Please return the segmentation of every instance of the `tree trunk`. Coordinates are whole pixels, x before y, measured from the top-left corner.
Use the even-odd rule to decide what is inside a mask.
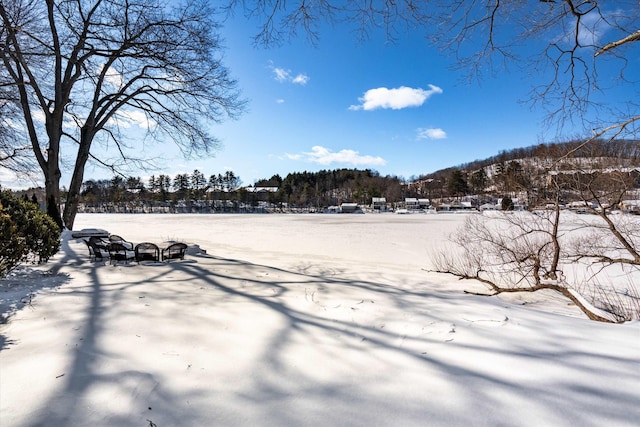
[[[558,197],[556,197],[554,211],[554,218],[552,235],[551,236],[553,244],[553,257],[550,268],[550,278],[554,280],[558,280],[558,267],[560,259],[560,253],[561,251],[558,234],[559,233],[560,215],[560,201]]]
[[[43,170],[45,178],[45,186],[46,196],[47,212],[61,229],[61,230],[65,227],[61,216],[60,215],[60,186],[61,172],[59,168],[58,157],[58,151],[49,148],[47,161]]]
[[[91,142],[93,135],[84,128],[81,131],[81,138],[77,156],[64,210],[64,220],[66,225],[69,230],[72,230],[74,225],[75,219],[77,213],[81,188],[83,182],[85,166],[89,158]]]
[[[539,282],[527,288],[509,287],[502,287],[489,280],[481,278],[479,275],[474,276],[466,275],[444,270],[434,270],[439,273],[451,274],[462,279],[471,279],[476,280],[487,285],[494,292],[491,294],[487,294],[465,291],[464,293],[482,296],[494,296],[503,293],[536,292],[545,289],[556,291],[568,299],[573,303],[591,320],[607,323],[616,323],[615,321],[599,315],[583,304],[581,300],[566,287],[559,285]]]

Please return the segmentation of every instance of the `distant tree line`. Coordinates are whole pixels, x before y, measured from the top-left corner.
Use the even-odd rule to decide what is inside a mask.
[[[393,176],[382,176],[374,170],[340,169],[309,172],[292,173],[283,178],[279,175],[274,175],[270,178],[257,180],[252,187],[241,187],[242,181],[234,172],[228,171],[223,174],[213,174],[208,177],[199,170],[189,173],[178,174],[173,177],[165,174],[153,175],[145,182],[139,177],[125,178],[117,175],[111,179],[89,180],[84,182],[81,192],[81,202],[86,206],[97,206],[105,204],[125,204],[129,203],[156,204],[183,204],[189,206],[210,206],[216,201],[232,202],[236,207],[240,204],[254,206],[263,201],[276,206],[291,206],[307,208],[322,208],[347,202],[353,202],[363,205],[370,204],[373,197],[385,197],[389,203],[400,201],[408,195],[406,185],[401,178]]]
[[[317,172],[304,172],[290,173],[283,179],[279,175],[275,175],[268,179],[260,180],[255,183],[255,187],[277,187],[278,200],[292,205],[301,206],[322,207],[338,205],[345,202],[357,203],[363,205],[369,205],[373,197],[383,197],[390,203],[401,201],[406,195],[406,187],[402,179],[396,176],[382,176],[375,170],[339,169],[337,170],[321,170]]]
[[[129,177],[115,176],[111,179],[89,180],[84,182],[81,191],[81,203],[92,206],[107,203],[117,204],[122,203],[139,202],[144,203],[159,202],[198,201],[216,197],[221,198],[223,194],[225,199],[232,193],[236,192],[241,184],[240,178],[232,171],[227,171],[223,174],[213,174],[207,178],[205,174],[196,169],[192,174],[184,173],[178,174],[173,177],[165,174],[154,175],[150,177],[146,183],[139,177]]]

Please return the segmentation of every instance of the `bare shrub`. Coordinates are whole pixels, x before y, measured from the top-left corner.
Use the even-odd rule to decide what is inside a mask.
[[[555,290],[573,303],[590,319],[605,322],[620,322],[640,318],[638,292],[633,284],[631,275],[625,276],[630,282],[625,292],[613,286],[605,286],[598,281],[604,277],[601,263],[596,265],[563,250],[565,246],[573,248],[572,237],[579,235],[583,225],[570,221],[561,221],[560,210],[535,212],[497,213],[489,215],[476,215],[468,217],[462,227],[450,237],[457,250],[442,249],[433,258],[434,271],[456,275],[462,279],[475,279],[488,286],[491,292],[483,295],[495,295],[507,292],[533,292],[544,289]],[[562,271],[570,266],[584,269],[581,281],[573,283],[570,279],[578,279],[574,273],[569,279]]]

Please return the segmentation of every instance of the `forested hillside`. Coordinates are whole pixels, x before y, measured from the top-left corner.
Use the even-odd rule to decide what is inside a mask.
[[[432,199],[458,197],[473,195],[480,199],[504,195],[516,196],[524,195],[530,204],[541,203],[548,197],[548,192],[555,193],[556,187],[564,191],[564,198],[571,201],[574,190],[580,191],[586,186],[608,186],[613,189],[614,181],[623,188],[617,191],[631,190],[638,187],[638,172],[640,168],[640,141],[633,140],[611,141],[594,140],[588,143],[581,141],[538,145],[501,152],[496,156],[440,170],[422,176],[410,184],[412,191]]]
[[[370,205],[373,198],[385,198],[388,204],[402,203],[407,197],[431,199],[436,204],[464,198],[472,199],[477,205],[506,196],[520,198],[530,206],[546,203],[554,194],[567,201],[584,198],[577,193],[587,191],[617,191],[621,197],[638,187],[640,164],[640,141],[595,141],[587,144],[583,141],[538,145],[501,152],[493,157],[439,170],[408,182],[398,176],[383,176],[372,170],[344,169],[297,172],[258,180],[252,185],[243,187],[241,179],[231,171],[207,176],[196,169],[192,174],[177,174],[174,178],[164,174],[149,177],[146,182],[139,177],[124,178],[117,176],[109,180],[89,180],[84,183],[81,193],[81,203],[86,207],[126,205],[131,206],[160,206],[181,211],[238,211],[260,206],[320,209],[345,203],[356,203],[362,206]],[[34,195],[32,189],[26,196]]]
[[[277,187],[280,199],[294,205],[305,206],[315,206],[319,207],[335,205],[345,202],[352,202],[362,204],[370,204],[371,198],[376,197],[383,197],[390,201],[399,201],[406,195],[403,191],[403,183],[400,178],[393,176],[382,176],[375,171],[370,170],[344,169],[336,170],[322,170],[318,172],[308,172],[290,173],[283,180],[278,174],[267,180],[260,180],[255,183],[255,187]]]

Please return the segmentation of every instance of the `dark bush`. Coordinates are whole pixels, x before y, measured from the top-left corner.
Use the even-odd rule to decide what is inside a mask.
[[[501,207],[503,211],[513,211],[514,209],[514,204],[513,200],[509,197],[505,197],[507,196],[503,197],[501,203]]]
[[[4,277],[10,270],[20,263],[20,261],[28,251],[26,246],[25,239],[18,234],[16,226],[9,215],[0,212],[0,277]]]
[[[59,250],[61,230],[50,217],[32,202],[13,197],[9,191],[2,191],[0,195],[0,277],[4,276],[21,262],[44,263]]]

